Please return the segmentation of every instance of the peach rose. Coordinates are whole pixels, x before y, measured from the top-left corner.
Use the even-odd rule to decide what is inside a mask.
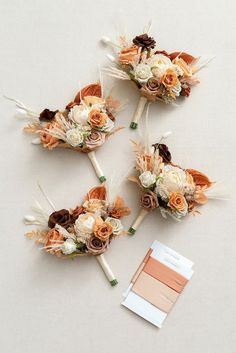
[[[89,115],[88,120],[91,126],[95,128],[101,128],[105,126],[107,119],[107,115],[105,113],[101,113],[100,110],[96,109],[94,109],[90,111]]]
[[[104,222],[101,224],[95,225],[94,229],[94,233],[96,237],[103,241],[107,240],[112,233],[113,229],[111,225],[108,223]]]
[[[47,147],[48,149],[52,149],[58,145],[59,141],[56,137],[51,136],[49,132],[43,131],[41,132],[40,133],[40,140],[44,147]],[[52,128],[56,125],[49,123],[47,124],[46,124],[45,128],[50,130]]]
[[[168,204],[170,207],[171,208],[179,213],[179,214],[184,215],[186,214],[188,209],[188,205],[186,200],[184,196],[181,194],[177,192],[171,192],[170,195]]]
[[[161,83],[167,88],[171,88],[175,86],[177,84],[178,80],[177,74],[171,69],[167,69],[165,73],[161,78]]]
[[[137,46],[133,46],[135,47],[126,48],[122,50],[121,51],[119,54],[119,62],[122,64],[130,64],[135,58],[138,55],[139,49]]]

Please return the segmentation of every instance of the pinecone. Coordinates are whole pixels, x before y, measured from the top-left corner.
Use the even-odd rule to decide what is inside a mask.
[[[133,39],[133,43],[138,46],[141,47],[143,48],[141,49],[152,49],[154,48],[156,44],[155,40],[151,37],[149,37],[146,33],[138,36],[137,36]]]

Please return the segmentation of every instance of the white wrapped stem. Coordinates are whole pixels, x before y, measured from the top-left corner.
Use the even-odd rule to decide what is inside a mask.
[[[134,114],[134,116],[130,126],[132,129],[136,129],[138,125],[140,119],[144,110],[145,106],[147,103],[147,98],[141,96],[139,100],[138,105]]]
[[[103,254],[97,256],[95,256],[102,269],[108,280],[112,286],[115,286],[118,282],[114,275],[105,258]]]
[[[88,156],[91,162],[96,174],[98,177],[100,181],[101,182],[107,181],[106,180],[106,179],[102,171],[101,167],[100,167],[96,158],[95,152],[93,151],[88,153]]]
[[[132,235],[134,235],[136,231],[142,222],[145,217],[148,213],[148,211],[142,208],[139,213],[136,219],[132,225],[129,229],[129,233]]]

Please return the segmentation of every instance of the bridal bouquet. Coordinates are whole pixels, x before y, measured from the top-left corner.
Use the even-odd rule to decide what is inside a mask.
[[[46,197],[50,205],[53,209],[53,213],[48,213],[39,203],[33,208],[37,215],[36,217],[29,215],[25,216],[24,220],[27,225],[37,225],[41,228],[31,231],[25,234],[30,238],[34,238],[36,242],[43,245],[42,249],[48,253],[56,256],[60,258],[73,258],[79,256],[92,255],[96,257],[112,286],[116,285],[117,281],[104,258],[103,254],[108,248],[114,238],[126,233],[122,224],[121,219],[130,214],[130,209],[126,207],[122,198],[118,196],[111,202],[108,197],[107,190],[105,185],[93,187],[86,195],[82,203],[71,209],[67,209],[55,210],[55,206],[47,196]]]
[[[100,83],[95,83],[85,87],[78,93],[73,101],[67,105],[65,110],[61,111],[52,111],[46,108],[40,113],[35,112],[27,107],[18,100],[10,99],[15,102],[18,109],[22,112],[30,119],[30,123],[23,130],[28,133],[36,134],[38,137],[31,142],[34,144],[40,144],[47,149],[51,150],[57,147],[65,148],[80,152],[87,153],[98,177],[101,182],[105,181],[106,179],[96,159],[94,151],[105,143],[106,139],[118,130],[114,128],[115,124],[115,116],[121,104],[110,96],[103,98],[102,91]]]
[[[199,82],[196,76],[196,72],[200,70],[204,65],[199,65],[197,58],[185,52],[175,52],[169,53],[156,47],[156,41],[146,32],[137,36],[130,40],[124,36],[120,36],[118,43],[114,43],[107,37],[103,37],[102,41],[113,48],[115,51],[115,57],[109,54],[108,57],[115,65],[108,67],[105,70],[109,75],[119,79],[132,81],[139,90],[141,96],[132,122],[130,127],[136,129],[140,118],[147,102],[161,101],[167,104],[175,102],[179,96],[188,97],[191,91],[191,87]]]
[[[151,211],[156,209],[160,211],[161,215],[166,219],[168,215],[178,221],[190,214],[194,214],[198,213],[198,206],[205,204],[209,198],[214,198],[214,193],[210,192],[214,183],[204,174],[194,169],[185,169],[180,166],[173,163],[170,152],[166,144],[160,143],[154,144],[151,149],[146,148],[142,143],[134,143],[136,156],[136,169],[139,175],[129,177],[130,181],[137,183],[141,190],[141,197],[140,202],[141,210],[137,218],[129,230],[129,234],[134,234],[145,216]]]

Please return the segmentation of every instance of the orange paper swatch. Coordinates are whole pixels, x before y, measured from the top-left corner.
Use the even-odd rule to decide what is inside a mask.
[[[167,313],[170,311],[173,305],[178,298],[179,294],[175,291],[151,276],[142,271],[132,288],[133,293],[134,292],[161,310]]]
[[[150,257],[146,263],[143,269],[143,271],[166,285],[179,293],[182,292],[183,289],[188,282],[188,280],[180,274],[165,265],[158,261]]]

